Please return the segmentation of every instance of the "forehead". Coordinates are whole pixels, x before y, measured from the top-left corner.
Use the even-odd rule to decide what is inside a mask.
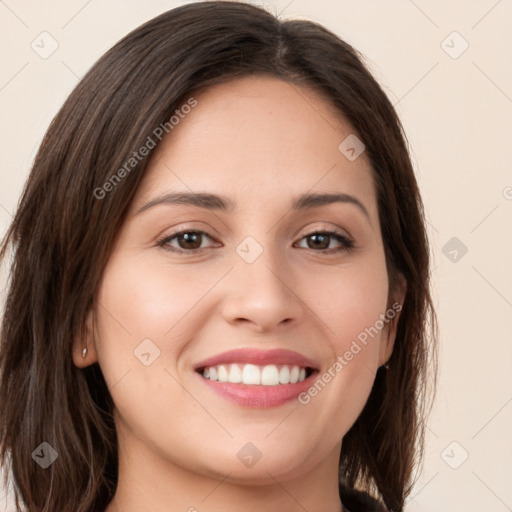
[[[364,151],[356,160],[350,160],[340,149],[340,144],[348,137],[355,137],[353,128],[334,108],[328,101],[311,89],[295,85],[273,77],[249,76],[213,86],[191,95],[197,103],[192,109],[185,109],[174,118],[177,122],[155,150],[137,194],[135,207],[152,195],[169,191],[206,191],[231,196],[238,205],[269,205],[306,192],[343,192],[365,197],[368,209],[375,208],[375,195],[371,167]]]

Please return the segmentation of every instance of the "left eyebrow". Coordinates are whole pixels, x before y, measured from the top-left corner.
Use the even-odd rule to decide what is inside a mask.
[[[345,203],[352,204],[359,208],[363,212],[367,219],[371,223],[370,216],[367,209],[361,201],[355,197],[351,195],[343,193],[334,194],[318,193],[314,193],[310,194],[304,194],[293,200],[292,207],[293,210],[301,210],[314,208],[335,203]]]
[[[199,193],[175,192],[165,194],[154,199],[143,205],[135,214],[138,214],[151,208],[157,205],[166,204],[180,204],[193,206],[206,209],[227,212],[231,212],[235,208],[236,203],[227,197],[219,195],[207,193]],[[295,211],[301,211],[319,207],[335,203],[346,203],[355,205],[366,217],[371,224],[370,216],[367,209],[361,201],[355,197],[351,195],[343,193],[334,194],[320,193],[311,193],[307,194],[303,194],[293,199],[291,208]]]

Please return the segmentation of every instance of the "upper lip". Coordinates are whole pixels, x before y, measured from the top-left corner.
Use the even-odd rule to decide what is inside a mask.
[[[306,368],[308,367],[314,370],[318,370],[318,365],[313,361],[306,357],[296,352],[284,349],[263,350],[253,349],[235,349],[214,356],[204,360],[194,366],[194,370],[198,370],[207,367],[216,366],[222,364],[236,363],[261,365],[262,366],[273,364],[290,365],[294,365]]]

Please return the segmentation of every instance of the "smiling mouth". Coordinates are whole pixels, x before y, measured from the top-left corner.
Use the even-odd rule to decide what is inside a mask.
[[[263,386],[274,386],[300,383],[317,371],[312,368],[295,365],[277,365],[273,364],[265,365],[261,365],[237,363],[233,363],[197,368],[195,371],[207,380],[237,384]]]

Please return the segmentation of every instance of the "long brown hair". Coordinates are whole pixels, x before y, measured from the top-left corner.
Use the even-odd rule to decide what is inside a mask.
[[[58,512],[65,510],[80,512],[104,510],[114,494],[117,481],[117,445],[111,397],[97,363],[82,370],[75,367],[71,357],[73,340],[81,333],[114,241],[151,155],[144,156],[113,190],[100,199],[96,193],[173,113],[193,91],[248,74],[266,74],[285,80],[294,85],[310,87],[321,93],[352,126],[367,148],[378,193],[378,207],[392,294],[401,274],[407,283],[407,291],[398,325],[394,349],[387,368],[379,369],[365,409],[344,438],[340,458],[340,483],[368,491],[394,511],[401,511],[412,486],[414,470],[423,453],[428,381],[436,374],[436,319],[429,288],[429,250],[422,203],[408,152],[406,138],[393,106],[363,63],[363,58],[354,48],[323,27],[310,21],[281,21],[263,9],[242,2],[196,2],[165,12],[131,32],[99,59],[73,91],[52,122],[40,146],[14,218],[3,241],[0,256],[4,262],[12,248],[12,263],[1,332],[0,360],[1,464],[12,472],[17,504],[24,503],[30,511]],[[45,469],[33,461],[32,452],[45,441],[58,452],[58,460]]]

